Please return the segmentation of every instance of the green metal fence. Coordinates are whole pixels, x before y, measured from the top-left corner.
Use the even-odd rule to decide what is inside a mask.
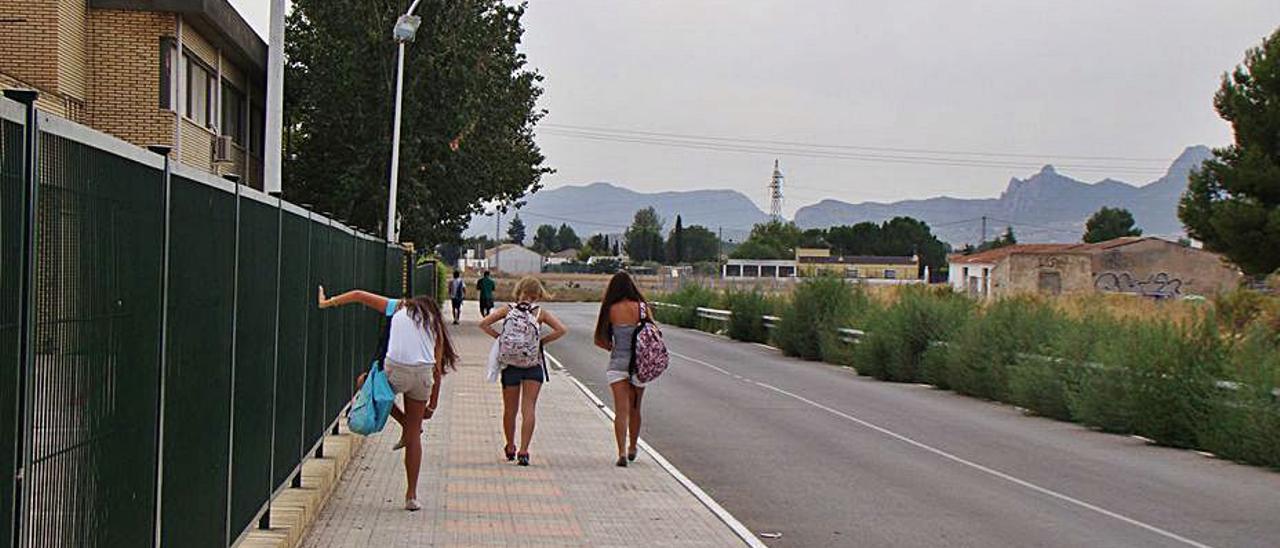
[[[286,202],[211,176],[169,166],[163,156],[0,98],[0,429],[0,546],[228,546],[253,527],[269,525],[268,503],[284,487],[300,485],[300,464],[309,454],[322,455],[322,436],[334,429],[351,396],[354,377],[369,365],[383,318],[375,312],[351,307],[319,313],[315,300],[317,284],[333,293],[357,287],[399,296],[407,292],[412,253]]]

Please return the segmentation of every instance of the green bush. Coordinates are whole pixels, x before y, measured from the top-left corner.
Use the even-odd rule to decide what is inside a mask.
[[[997,301],[973,317],[956,336],[949,353],[947,377],[950,388],[964,394],[1001,401],[1010,401],[1011,375],[1017,375],[1019,390],[1041,391],[1059,367],[1053,361],[1035,357],[1043,353],[1047,345],[1064,323],[1059,314],[1041,301],[1025,297],[1016,297]],[[1020,394],[1020,399],[1030,394]]]
[[[1211,409],[1215,376],[1220,374],[1221,345],[1217,341],[1217,332],[1212,322],[1202,321],[1189,330],[1164,322],[1142,322],[1116,323],[1097,344],[1094,358],[1087,366],[1079,368],[1068,388],[1068,400],[1073,417],[1082,422],[1112,432],[1139,434],[1162,444],[1178,447],[1197,447],[1197,434]]]
[[[822,359],[822,337],[824,332],[834,331],[838,327],[846,327],[837,323],[842,320],[837,316],[839,312],[853,306],[854,293],[842,279],[830,277],[816,277],[800,282],[793,292],[791,300],[781,310],[781,320],[774,334],[774,339],[785,354],[811,360]]]
[[[697,284],[687,284],[676,291],[661,297],[658,301],[679,306],[681,308],[661,307],[655,307],[655,319],[659,322],[689,328],[700,328],[700,323],[696,308],[701,307],[710,307],[715,304],[718,295],[715,291]]]
[[[856,328],[861,329],[872,315],[879,312],[861,284],[850,287],[850,298],[836,303],[831,312],[830,322],[832,329],[819,331],[819,346],[822,360],[833,363],[852,366],[856,344],[851,344],[844,339],[845,335],[836,330],[840,328]]]
[[[1231,352],[1228,362],[1231,379],[1241,384],[1237,390],[1222,388],[1215,389],[1207,419],[1202,424],[1197,437],[1203,448],[1227,459],[1273,467],[1280,470],[1280,402],[1273,393],[1279,383],[1277,377],[1280,373],[1280,343],[1265,326],[1254,326],[1243,341]]]
[[[764,322],[762,316],[773,314],[773,307],[768,298],[756,289],[748,291],[730,291],[725,294],[726,307],[732,314],[727,330],[730,337],[737,340],[749,342],[766,343],[769,338],[769,331]]]
[[[931,347],[939,342],[947,343],[966,322],[972,311],[972,301],[945,288],[938,289],[921,286],[904,287],[897,301],[878,314],[874,314],[866,323],[868,333],[854,350],[853,359],[857,372],[884,380],[903,382],[918,382],[924,379],[924,357]],[[936,358],[930,358],[936,368]]]

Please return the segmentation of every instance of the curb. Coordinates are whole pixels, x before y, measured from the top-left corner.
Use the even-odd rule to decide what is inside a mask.
[[[365,441],[365,437],[350,433],[344,420],[339,423],[339,435],[328,434],[323,438],[324,458],[309,457],[301,466],[302,488],[285,488],[273,499],[268,510],[272,525],[270,529],[253,529],[232,546],[246,548],[295,548],[301,545],[311,525],[319,514],[356,453]]]
[[[766,548],[765,544],[741,522],[718,503],[695,483],[682,473],[642,438],[638,440],[639,447],[709,510],[726,525],[748,546],[755,548]],[[605,419],[613,421],[613,411],[597,397],[582,383],[568,371],[559,360],[549,353],[545,353],[547,357],[557,367],[602,414]]]

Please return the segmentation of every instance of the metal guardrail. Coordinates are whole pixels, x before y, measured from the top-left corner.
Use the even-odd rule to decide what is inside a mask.
[[[1063,358],[1026,353],[1018,353],[1016,357],[1029,360],[1042,361],[1071,366],[1079,366],[1092,369],[1106,369],[1106,365],[1095,362],[1075,362]],[[732,311],[698,306],[695,310],[699,318],[728,322],[732,317]],[[867,331],[848,327],[836,329],[841,341],[847,344],[858,344],[869,335]],[[1245,384],[1236,381],[1216,380],[1214,386],[1220,389],[1237,391],[1247,388]],[[770,315],[763,315],[762,319],[766,328],[774,330],[781,321],[781,317]],[[682,305],[660,302],[652,302],[653,306],[668,309],[685,309]],[[932,341],[931,346],[945,347],[950,345],[945,341]],[[1280,388],[1276,388],[1270,392],[1275,399],[1280,400]]]

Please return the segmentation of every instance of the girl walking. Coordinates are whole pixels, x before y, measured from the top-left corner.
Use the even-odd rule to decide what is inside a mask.
[[[508,461],[517,460],[520,466],[529,466],[529,449],[536,422],[535,408],[542,383],[547,377],[542,347],[564,336],[568,329],[551,313],[537,304],[548,296],[540,280],[533,277],[525,277],[515,287],[516,302],[503,306],[486,316],[478,325],[486,334],[498,340],[503,398],[503,431],[505,439],[504,454]],[[517,413],[522,417],[519,444],[517,449],[514,438]],[[544,325],[551,327],[551,333],[543,336],[540,329]],[[501,321],[504,328],[500,334],[492,325]]]
[[[623,468],[637,457],[637,446],[641,424],[641,404],[646,386],[636,378],[631,369],[633,346],[633,337],[643,317],[648,317],[647,304],[631,277],[625,272],[618,272],[611,278],[602,301],[594,336],[595,345],[611,353],[605,374],[614,400],[614,430],[618,454],[616,465]]]
[[[405,449],[404,461],[406,477],[405,510],[416,511],[421,507],[416,496],[422,457],[421,431],[423,421],[432,417],[437,405],[442,376],[449,371],[456,370],[458,356],[450,340],[441,312],[431,297],[419,296],[403,300],[390,298],[361,290],[353,290],[331,298],[326,298],[324,288],[319,287],[319,308],[329,308],[354,303],[358,303],[390,317],[390,332],[383,364],[389,383],[397,394],[404,394],[404,410],[394,406],[390,414],[402,427],[401,439],[394,449]]]

